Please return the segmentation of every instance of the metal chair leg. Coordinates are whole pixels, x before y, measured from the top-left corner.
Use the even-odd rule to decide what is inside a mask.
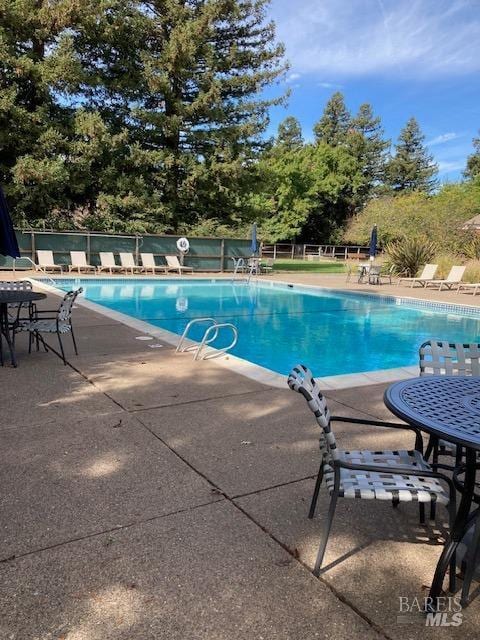
[[[319,492],[321,487],[321,485],[323,478],[323,459],[321,462],[316,481],[314,491],[311,502],[308,517],[309,519],[313,519],[318,499]]]
[[[29,342],[28,353],[31,354],[32,341],[33,339],[32,331],[29,331]]]
[[[60,334],[61,333],[57,332],[57,335],[60,348],[63,361],[64,365],[68,364],[66,362],[64,350]]]
[[[313,573],[317,578],[320,573],[321,569],[332,524],[335,512],[336,504],[338,496],[338,487],[336,487],[332,493],[330,503],[327,520],[323,531]]]
[[[465,571],[463,581],[461,599],[461,603],[465,608],[469,603],[469,596],[470,588],[480,554],[479,548],[480,540],[480,519],[477,515],[473,529],[473,536],[465,555]]]
[[[76,355],[78,356],[78,351],[76,341],[74,334],[73,327],[71,323],[70,325],[71,333],[74,349]]]
[[[419,520],[420,524],[425,524],[425,504],[422,502],[420,502],[419,505]]]

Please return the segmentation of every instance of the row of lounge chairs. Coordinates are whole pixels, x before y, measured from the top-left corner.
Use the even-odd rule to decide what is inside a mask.
[[[457,291],[463,288],[468,289],[473,288],[475,294],[480,287],[480,283],[463,283],[462,279],[466,269],[466,266],[453,266],[445,279],[436,279],[435,276],[438,268],[438,264],[426,264],[420,276],[416,277],[403,277],[399,278],[398,284],[405,283],[409,283],[413,288],[417,283],[426,288],[431,286],[438,287],[440,291],[445,288],[450,290],[456,287]]]
[[[53,256],[53,252],[49,250],[37,250],[37,270],[46,271],[59,271],[61,274],[68,266],[68,272],[89,273],[100,273],[104,272],[115,273],[159,273],[176,272],[180,274],[184,272],[193,272],[193,268],[180,264],[177,256],[165,256],[166,265],[156,265],[153,253],[140,253],[142,265],[135,264],[133,253],[123,252],[119,252],[120,262],[120,266],[115,262],[115,258],[113,252],[100,252],[100,265],[96,266],[87,263],[86,253],[83,251],[70,251],[71,264],[67,265],[55,264]]]

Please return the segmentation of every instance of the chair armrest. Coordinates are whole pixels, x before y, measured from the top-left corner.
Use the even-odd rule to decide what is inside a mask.
[[[421,432],[417,427],[404,423],[393,423],[374,420],[355,418],[351,418],[339,416],[331,416],[330,420],[333,422],[340,422],[363,425],[409,430],[414,432],[416,436],[415,447],[418,451],[423,451],[423,438]]]
[[[54,314],[58,313],[58,309],[47,309],[49,310],[43,309],[37,309],[36,313],[54,313]]]

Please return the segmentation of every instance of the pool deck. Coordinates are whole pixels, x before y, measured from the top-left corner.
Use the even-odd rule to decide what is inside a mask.
[[[329,501],[323,488],[315,520],[305,518],[318,465],[318,430],[303,400],[297,394],[253,381],[210,361],[193,363],[191,354],[176,355],[172,346],[159,340],[137,340],[139,331],[80,306],[74,312],[80,356],[74,356],[67,336],[67,366],[54,354],[41,351],[28,355],[25,336],[18,336],[18,368],[0,367],[2,457],[0,623],[0,638],[8,640],[252,640],[472,638],[480,634],[480,599],[465,610],[462,626],[426,628],[422,615],[407,616],[410,623],[399,622],[399,597],[425,597],[441,547],[438,542],[446,514],[439,508],[438,527],[420,527],[415,505],[402,505],[394,511],[388,504],[340,500],[327,552],[327,570],[319,580],[311,575],[321,522]],[[389,418],[381,397],[386,385],[326,391],[333,414]],[[342,447],[380,449],[412,446],[411,437],[398,431],[343,425],[335,429]],[[480,304],[472,295],[352,284],[347,288],[399,294],[464,304]],[[270,278],[320,286],[345,287],[344,276],[309,274],[277,274]],[[43,306],[53,308],[59,300],[51,294]]]

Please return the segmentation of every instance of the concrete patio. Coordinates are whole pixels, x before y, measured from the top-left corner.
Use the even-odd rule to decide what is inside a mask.
[[[399,597],[426,597],[441,548],[446,512],[440,508],[436,527],[419,526],[416,505],[403,505],[394,511],[388,504],[340,500],[327,552],[327,570],[319,580],[311,575],[322,518],[329,500],[323,487],[315,520],[306,517],[318,464],[318,430],[303,400],[291,391],[271,388],[222,368],[213,361],[193,363],[191,354],[176,355],[169,344],[153,349],[135,330],[79,306],[74,313],[80,355],[75,358],[67,338],[68,367],[54,354],[41,351],[28,355],[25,335],[17,339],[18,368],[0,367],[1,493],[0,638],[8,640],[133,640],[342,639],[471,638],[480,635],[480,599],[465,610],[460,627],[426,628],[424,616],[410,616],[410,624],[398,623]],[[326,392],[334,414],[389,418],[382,400],[384,384]],[[342,446],[377,449],[413,446],[411,437],[397,431],[340,425],[335,429]],[[356,288],[472,304],[478,301],[470,295],[351,284]],[[280,275],[272,277],[299,282],[345,286],[345,276]],[[58,298],[50,295],[46,307],[58,306]]]

